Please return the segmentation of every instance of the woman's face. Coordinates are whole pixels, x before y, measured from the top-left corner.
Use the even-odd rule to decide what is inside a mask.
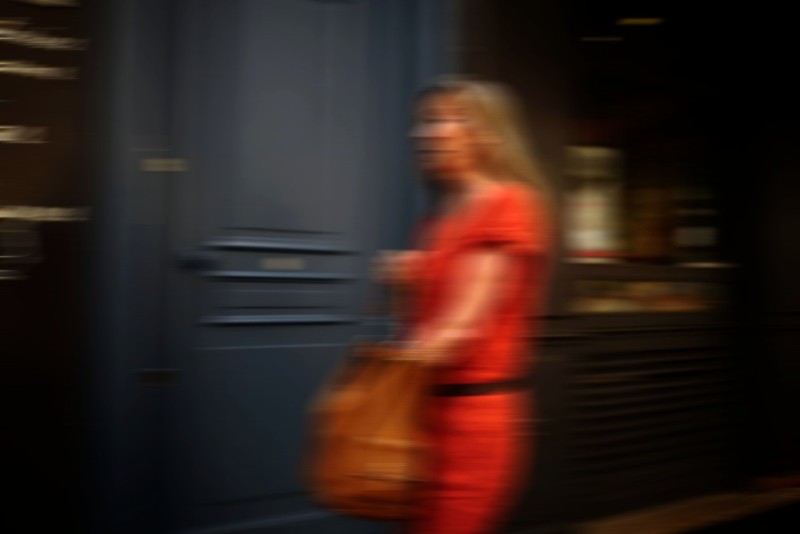
[[[478,144],[477,128],[463,97],[455,93],[434,93],[424,98],[419,104],[416,117],[416,124],[413,134],[417,144],[417,150],[421,166],[424,170],[441,178],[447,176],[455,177],[477,166]]]

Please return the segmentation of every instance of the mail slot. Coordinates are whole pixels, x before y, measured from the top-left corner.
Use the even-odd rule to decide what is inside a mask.
[[[267,257],[269,258],[264,258],[260,261],[260,265],[263,270],[272,271],[295,271],[304,270],[306,267],[306,261],[304,258],[292,257]]]

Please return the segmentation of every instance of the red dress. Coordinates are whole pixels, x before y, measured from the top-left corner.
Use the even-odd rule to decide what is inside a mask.
[[[520,184],[504,183],[459,213],[429,221],[422,226],[420,248],[425,252],[419,266],[418,281],[409,326],[414,329],[436,316],[443,305],[457,260],[466,253],[482,247],[492,247],[506,252],[514,258],[496,294],[493,308],[471,338],[449,354],[449,364],[436,369],[435,382],[443,384],[489,382],[518,377],[526,370],[531,352],[528,338],[536,332],[548,271],[546,257],[550,249],[550,233],[545,209],[535,191]],[[502,392],[485,395],[456,397],[431,397],[425,415],[425,428],[431,449],[429,472],[430,481],[421,497],[421,515],[409,525],[412,534],[483,534],[493,531],[522,480],[514,474],[525,473],[530,457],[530,444],[523,438],[526,429],[521,423],[529,417],[529,392]]]

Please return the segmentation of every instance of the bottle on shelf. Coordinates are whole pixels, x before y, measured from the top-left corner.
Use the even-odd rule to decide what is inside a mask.
[[[568,146],[566,174],[574,185],[567,191],[566,232],[566,240],[569,256],[572,261],[595,262],[619,261],[622,257],[621,227],[622,169],[622,152],[611,148],[594,146]]]

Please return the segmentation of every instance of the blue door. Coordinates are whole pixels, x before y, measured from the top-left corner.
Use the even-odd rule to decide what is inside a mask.
[[[349,339],[363,331],[359,317],[365,294],[364,276],[371,255],[377,247],[396,245],[413,208],[411,179],[403,140],[416,78],[428,77],[416,55],[436,58],[442,50],[381,50],[404,42],[386,43],[393,8],[398,20],[391,23],[397,34],[418,32],[433,2],[400,2],[281,0],[176,1],[170,16],[174,47],[171,139],[174,158],[149,160],[156,171],[174,171],[168,198],[167,253],[173,256],[175,268],[167,274],[164,307],[166,367],[176,370],[175,383],[166,391],[162,465],[168,530],[181,532],[356,533],[383,532],[383,525],[337,518],[313,505],[301,481],[307,402],[344,354]],[[399,88],[388,85],[399,76],[405,76]]]

